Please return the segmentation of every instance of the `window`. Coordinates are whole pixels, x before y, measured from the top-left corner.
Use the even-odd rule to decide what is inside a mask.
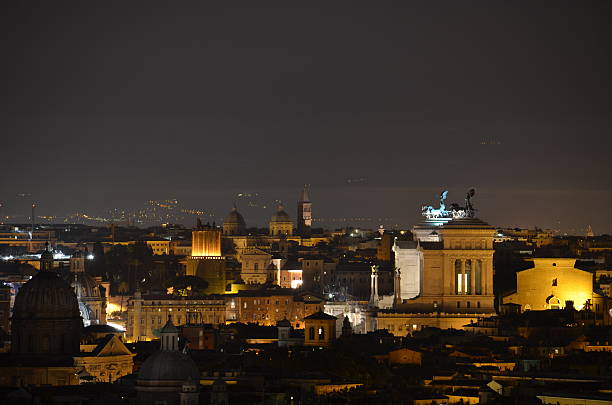
[[[479,300],[477,303],[477,308],[480,308],[481,306]]]
[[[460,308],[461,306],[461,302],[459,301],[457,301],[457,308]]]
[[[461,265],[461,261],[457,259],[456,261],[455,259],[455,283],[456,281],[455,290],[455,294],[461,294],[462,292],[462,276]]]
[[[258,263],[254,263],[254,270],[257,271],[258,269]]]
[[[471,307],[471,303],[469,301],[466,303],[466,307],[469,308]]]
[[[324,327],[319,327],[318,332],[318,339],[320,340],[324,340],[325,338],[325,331]]]
[[[464,284],[464,293],[469,294],[473,293],[472,292],[471,286],[472,278],[472,260],[468,258],[465,262]]]
[[[552,280],[552,286],[557,286],[557,278],[556,278]]]
[[[310,327],[309,330],[309,339],[314,341],[315,337],[314,327]]]

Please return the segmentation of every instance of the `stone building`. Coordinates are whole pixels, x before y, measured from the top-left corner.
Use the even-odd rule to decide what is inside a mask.
[[[269,278],[268,270],[271,263],[272,255],[260,249],[254,248],[247,248],[242,251],[241,256],[241,272],[240,274],[243,281],[248,284],[263,284],[267,282]]]
[[[11,353],[2,356],[0,360],[0,385],[7,386],[36,385],[70,385],[79,383],[77,374],[79,370],[74,364],[73,357],[80,354],[79,346],[82,323],[77,298],[73,290],[53,269],[53,255],[48,249],[41,254],[40,270],[34,277],[20,288],[15,300],[12,319]]]
[[[304,346],[312,346],[329,347],[332,341],[336,339],[336,327],[337,317],[327,314],[322,311],[317,312],[304,318],[305,327]]]
[[[413,247],[418,254],[413,257],[415,266],[409,266],[415,274],[419,272],[418,295],[409,299],[395,300],[393,309],[377,311],[376,319],[377,329],[386,329],[396,335],[404,335],[428,326],[443,328],[461,328],[472,321],[495,314],[493,287],[493,242],[495,231],[494,227],[473,216],[474,210],[470,200],[474,193],[471,189],[466,198],[465,208],[454,205],[452,212],[445,210],[445,191],[441,196],[441,208],[434,210],[429,207],[424,211],[429,221],[414,232],[419,244]],[[397,259],[399,263],[408,263],[408,259],[402,260],[403,246],[396,246]],[[400,269],[400,280],[394,284],[404,287],[403,277],[410,276]],[[419,271],[416,263],[417,259],[422,260]]]
[[[133,358],[134,356],[117,335],[113,333],[109,333],[95,343],[87,345],[81,345],[81,354],[74,357],[74,365],[81,369],[79,376],[81,380],[87,380],[97,382],[113,382],[120,378],[133,372]],[[90,377],[87,379],[83,378],[86,376]]]
[[[224,298],[220,295],[185,297],[174,296],[170,295],[146,294],[137,291],[127,304],[127,316],[126,339],[130,341],[152,340],[158,338],[159,333],[165,322],[170,316],[177,325],[183,325],[196,318],[198,322],[215,325],[225,323],[226,309]]]
[[[296,295],[293,289],[276,288],[268,290],[263,289],[259,290],[245,291],[225,296],[227,307],[227,322],[255,323],[265,326],[273,326],[283,319],[287,319],[295,329],[300,329],[304,327],[304,317],[308,315],[322,310],[323,304],[321,300],[311,296],[302,296]]]
[[[70,277],[69,281],[74,290],[78,300],[80,313],[85,327],[91,325],[106,323],[106,310],[107,304],[106,295],[108,284],[104,285],[101,278],[94,278],[85,272],[85,252],[76,251],[70,259]]]
[[[516,291],[503,297],[503,304],[513,303],[521,305],[521,311],[529,310],[564,309],[567,301],[572,301],[574,308],[581,311],[589,300],[591,305],[599,296],[593,293],[593,273],[575,268],[576,259],[570,258],[533,258],[534,267],[516,273],[517,284]]]
[[[226,262],[221,251],[221,230],[210,226],[204,226],[198,219],[198,224],[195,230],[192,231],[192,255],[187,259],[186,274],[190,276],[196,276],[205,280],[208,284],[207,292],[214,294],[224,294],[227,288],[226,269]]]
[[[272,215],[271,219],[269,223],[269,234],[272,236],[277,236],[284,235],[289,236],[293,235],[293,230],[294,226],[292,221],[289,215],[285,211],[283,205],[279,205],[276,213]]]
[[[246,234],[246,224],[244,219],[242,215],[237,211],[237,207],[235,205],[232,210],[224,220],[223,225],[223,236],[240,236]]]

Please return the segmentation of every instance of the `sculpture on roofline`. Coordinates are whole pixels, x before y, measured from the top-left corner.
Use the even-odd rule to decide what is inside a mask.
[[[436,218],[445,218],[449,217],[450,213],[446,208],[445,202],[448,192],[449,191],[445,190],[440,194],[440,205],[438,209],[435,209],[431,206],[422,206],[422,215],[429,219]]]
[[[475,188],[470,188],[467,193],[465,200],[465,207],[455,203],[450,204],[450,210],[447,211],[445,201],[448,193],[447,189],[443,191],[440,196],[440,206],[436,209],[431,206],[422,206],[422,215],[428,219],[447,218],[473,218],[476,210],[473,206],[472,199],[475,194]]]

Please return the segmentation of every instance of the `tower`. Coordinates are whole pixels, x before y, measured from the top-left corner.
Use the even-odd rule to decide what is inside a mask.
[[[396,268],[395,270],[394,279],[394,300],[393,304],[395,308],[402,303],[401,292],[401,273],[400,268]]]
[[[379,302],[378,289],[378,272],[379,266],[375,265],[371,266],[371,287],[370,302],[370,306],[375,307],[377,307]]]
[[[192,231],[192,254],[187,261],[186,275],[196,276],[208,281],[208,293],[222,294],[226,291],[225,259],[221,254],[221,230],[213,226],[208,225],[204,226],[198,218],[198,224],[195,230]]]
[[[304,185],[301,197],[298,203],[297,212],[298,210],[298,221],[297,225],[298,229],[298,234],[301,236],[306,237],[310,236],[311,229],[312,223],[312,204],[310,200],[308,191],[309,187],[308,185]]]

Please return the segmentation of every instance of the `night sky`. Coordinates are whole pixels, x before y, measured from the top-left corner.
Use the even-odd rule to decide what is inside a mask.
[[[25,2],[1,5],[2,92],[0,197],[8,214],[23,210],[16,193],[30,193],[43,214],[64,214],[75,210],[97,212],[113,207],[135,207],[150,199],[177,198],[187,206],[206,209],[223,217],[240,192],[259,193],[264,201],[282,200],[295,218],[295,203],[303,183],[311,183],[315,217],[373,217],[375,222],[408,226],[418,220],[421,204],[434,204],[441,189],[449,188],[449,201],[462,201],[466,189],[476,187],[475,205],[481,218],[496,226],[551,227],[582,233],[588,223],[596,233],[612,233],[611,126],[611,2],[443,2],[230,2],[146,2]],[[248,225],[263,225],[273,210],[243,208]]]

